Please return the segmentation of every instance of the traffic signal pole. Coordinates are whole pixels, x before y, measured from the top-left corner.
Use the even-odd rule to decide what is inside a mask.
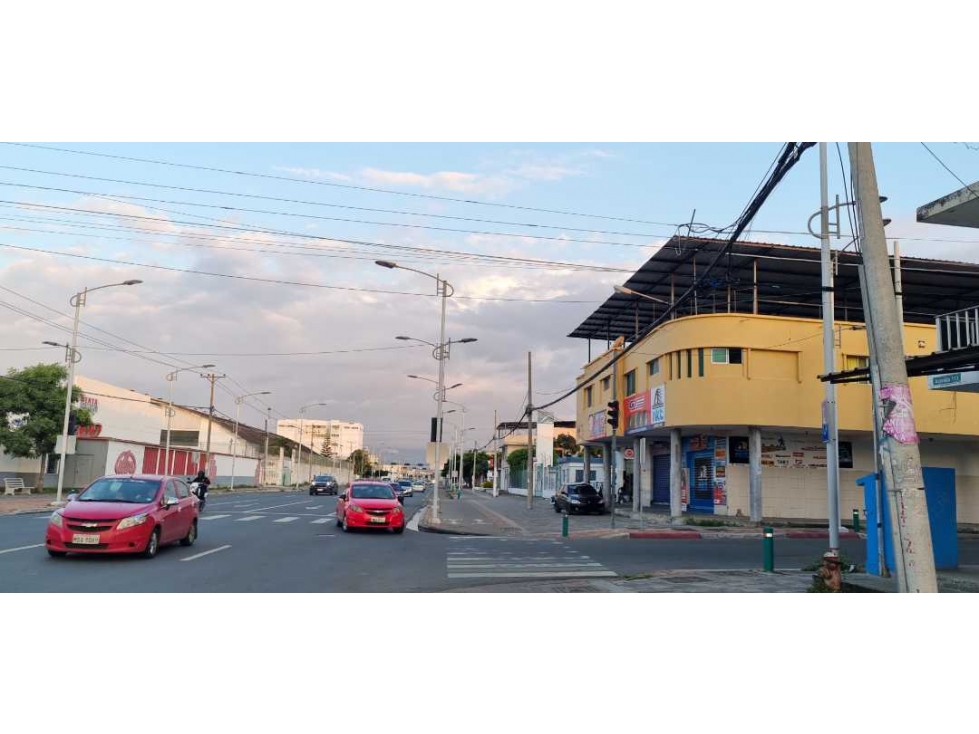
[[[608,403],[608,412],[607,421],[612,429],[611,451],[610,462],[612,479],[609,491],[611,526],[614,530],[616,526],[615,516],[616,494],[616,456],[617,432],[619,420],[619,404],[617,390],[617,371],[613,364],[612,385],[612,390],[613,400]]]

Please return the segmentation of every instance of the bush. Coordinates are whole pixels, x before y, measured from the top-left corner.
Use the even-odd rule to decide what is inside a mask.
[[[492,489],[493,487],[493,482],[491,481],[484,481],[481,486],[484,489]]]

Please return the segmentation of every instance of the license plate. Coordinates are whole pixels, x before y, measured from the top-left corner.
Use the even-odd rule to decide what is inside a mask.
[[[387,520],[383,517],[378,517],[374,516],[370,518],[370,522],[375,523],[379,523],[379,524],[387,522],[385,521]]]
[[[72,541],[73,543],[83,545],[95,545],[99,544],[100,536],[97,534],[74,534]]]

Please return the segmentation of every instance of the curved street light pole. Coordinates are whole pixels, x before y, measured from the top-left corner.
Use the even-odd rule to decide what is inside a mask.
[[[169,386],[169,393],[167,411],[167,417],[166,440],[164,456],[164,469],[166,474],[172,474],[173,470],[173,459],[170,454],[172,415],[174,415],[173,406],[173,384],[176,380],[179,372],[188,370],[205,369],[213,368],[216,365],[210,364],[180,368],[166,375]],[[160,474],[160,457],[158,453],[157,466],[157,474]]]
[[[235,426],[233,444],[233,452],[230,491],[234,491],[235,475],[239,426],[240,416],[240,405],[249,397],[272,394],[270,391],[259,391],[239,396],[235,398],[236,409],[235,420]]]
[[[316,402],[301,407],[299,412],[300,414],[300,423],[298,447],[297,468],[295,478],[295,490],[299,488],[300,475],[302,464],[302,452],[303,444],[302,444],[304,424],[304,414],[307,408],[328,405],[324,402]],[[312,442],[310,451],[312,452]]]
[[[86,288],[69,299],[69,304],[75,308],[70,353],[71,359],[68,366],[68,371],[65,406],[63,422],[62,441],[59,464],[57,489],[55,503],[60,504],[62,496],[68,437],[68,430],[74,382],[74,367],[80,356],[77,351],[77,341],[81,307],[86,305],[87,295],[94,291],[117,286],[142,284],[142,280],[127,280],[120,283],[109,284],[90,289]]]

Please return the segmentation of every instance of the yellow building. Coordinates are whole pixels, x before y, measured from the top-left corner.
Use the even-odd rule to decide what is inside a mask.
[[[639,470],[642,502],[669,506],[673,515],[688,511],[751,517],[751,469],[756,470],[755,490],[763,518],[827,518],[826,452],[822,434],[824,385],[818,249],[756,243],[737,243],[730,264],[717,265],[718,279],[681,313],[643,335],[672,298],[689,288],[722,242],[676,237],[625,283],[634,293],[616,293],[570,336],[607,340],[607,350],[585,364],[578,379],[579,385],[600,372],[600,376],[577,393],[577,433],[585,447],[610,447],[612,432],[606,421],[608,401],[618,400],[622,409],[617,437],[617,485],[637,483],[634,456],[639,456],[644,437],[646,450]],[[926,377],[910,380],[923,466],[955,468],[958,518],[961,524],[979,524],[979,394],[930,390]],[[925,355],[936,351],[935,316],[979,302],[979,266],[905,258],[902,264],[906,354]],[[865,504],[856,480],[875,471],[870,385],[855,382],[837,386],[840,459],[840,509],[844,519]],[[867,366],[868,352],[854,259],[843,255],[836,266],[836,371]],[[612,463],[605,449],[602,461],[607,487]],[[628,352],[610,369],[602,370],[628,344]]]

